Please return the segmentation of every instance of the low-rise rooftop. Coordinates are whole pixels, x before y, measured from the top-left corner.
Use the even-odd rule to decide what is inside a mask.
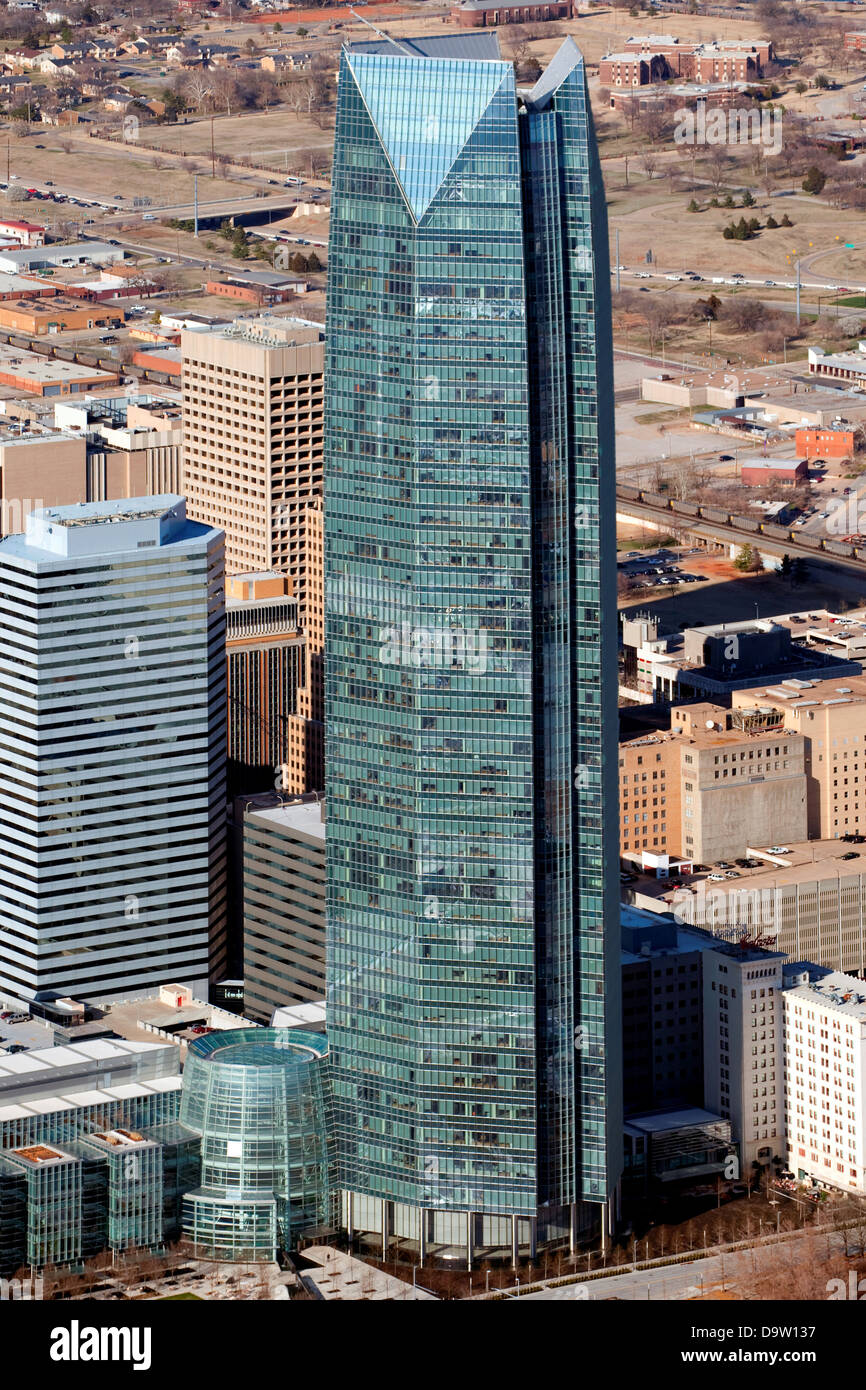
[[[841,1013],[862,1024],[866,1024],[866,984],[849,975],[833,970],[821,978],[794,987],[786,991],[785,1000],[798,999],[807,1004],[819,1004],[832,1011]]]

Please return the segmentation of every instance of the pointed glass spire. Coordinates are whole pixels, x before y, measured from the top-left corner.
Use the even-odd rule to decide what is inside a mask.
[[[551,97],[576,68],[583,71],[585,59],[570,35],[564,41],[530,93],[527,104],[534,109],[542,109]]]
[[[420,220],[502,83],[513,79],[512,65],[497,61],[479,62],[432,60],[367,54],[349,53],[347,61],[361,95],[416,221]]]

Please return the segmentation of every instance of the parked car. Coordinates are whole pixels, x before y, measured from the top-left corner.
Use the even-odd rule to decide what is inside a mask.
[[[851,860],[860,856],[859,852],[855,851],[848,851],[840,856],[842,860]]]
[[[709,881],[724,881],[724,874],[722,873],[715,872],[708,875]]]
[[[789,847],[778,846],[771,847],[769,852],[772,854],[778,854],[782,855],[791,853]]]
[[[6,1020],[9,1024],[17,1024],[31,1021],[30,1020],[30,1015],[23,1013],[19,1013],[15,1014],[11,1014]]]
[[[5,1048],[5,1053],[12,1055],[24,1052],[28,1050],[23,1044],[11,1044]]]

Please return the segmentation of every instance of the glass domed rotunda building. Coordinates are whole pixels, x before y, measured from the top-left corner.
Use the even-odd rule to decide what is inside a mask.
[[[332,1224],[331,1105],[327,1039],[323,1036],[291,1029],[244,1028],[213,1032],[190,1042],[184,1074],[180,1121],[201,1136],[201,1185],[183,1198],[183,1232],[201,1258],[241,1261],[275,1260],[279,1250],[293,1249],[301,1233]]]

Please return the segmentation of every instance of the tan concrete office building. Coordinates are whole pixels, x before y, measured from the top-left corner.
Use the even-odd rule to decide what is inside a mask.
[[[808,813],[807,836],[830,840],[854,833],[866,834],[866,677],[855,675],[836,679],[807,681],[795,680],[734,692],[733,710],[765,709],[777,712],[781,727],[802,736],[805,741],[805,767],[808,784]],[[786,839],[776,834],[775,841]]]
[[[6,535],[22,531],[29,512],[47,507],[177,493],[180,479],[180,429],[133,427],[97,427],[84,411],[85,427],[50,430],[37,426],[0,432],[0,533]]]
[[[288,738],[282,785],[295,794],[323,788],[322,659],[324,640],[324,608],[322,498],[324,334],[316,324],[265,314],[212,330],[182,332],[184,429],[183,482],[190,517],[225,530],[227,574],[281,572],[290,579],[305,640],[305,664],[295,704],[284,711]]]
[[[683,887],[653,900],[644,894],[635,894],[635,905],[673,912],[681,922],[727,936],[747,933],[764,939],[795,961],[806,961],[851,974],[866,969],[866,856],[834,840],[800,842],[780,838],[778,848],[788,850],[783,855],[752,845],[759,867],[736,869],[736,876],[713,882],[704,876],[688,879]]]
[[[624,857],[641,862],[644,853],[669,855],[708,864],[743,856],[748,845],[764,845],[783,839],[804,840],[807,821],[807,786],[804,736],[781,731],[775,723],[769,731],[762,723],[710,703],[673,708],[670,730],[623,742],[619,748],[621,851]]]
[[[322,455],[324,334],[317,326],[296,320],[263,315],[209,331],[184,331],[181,338],[184,424],[184,486],[190,517],[225,531],[227,574],[278,570],[290,575],[303,616],[310,596],[306,568],[307,503],[322,495]]]

